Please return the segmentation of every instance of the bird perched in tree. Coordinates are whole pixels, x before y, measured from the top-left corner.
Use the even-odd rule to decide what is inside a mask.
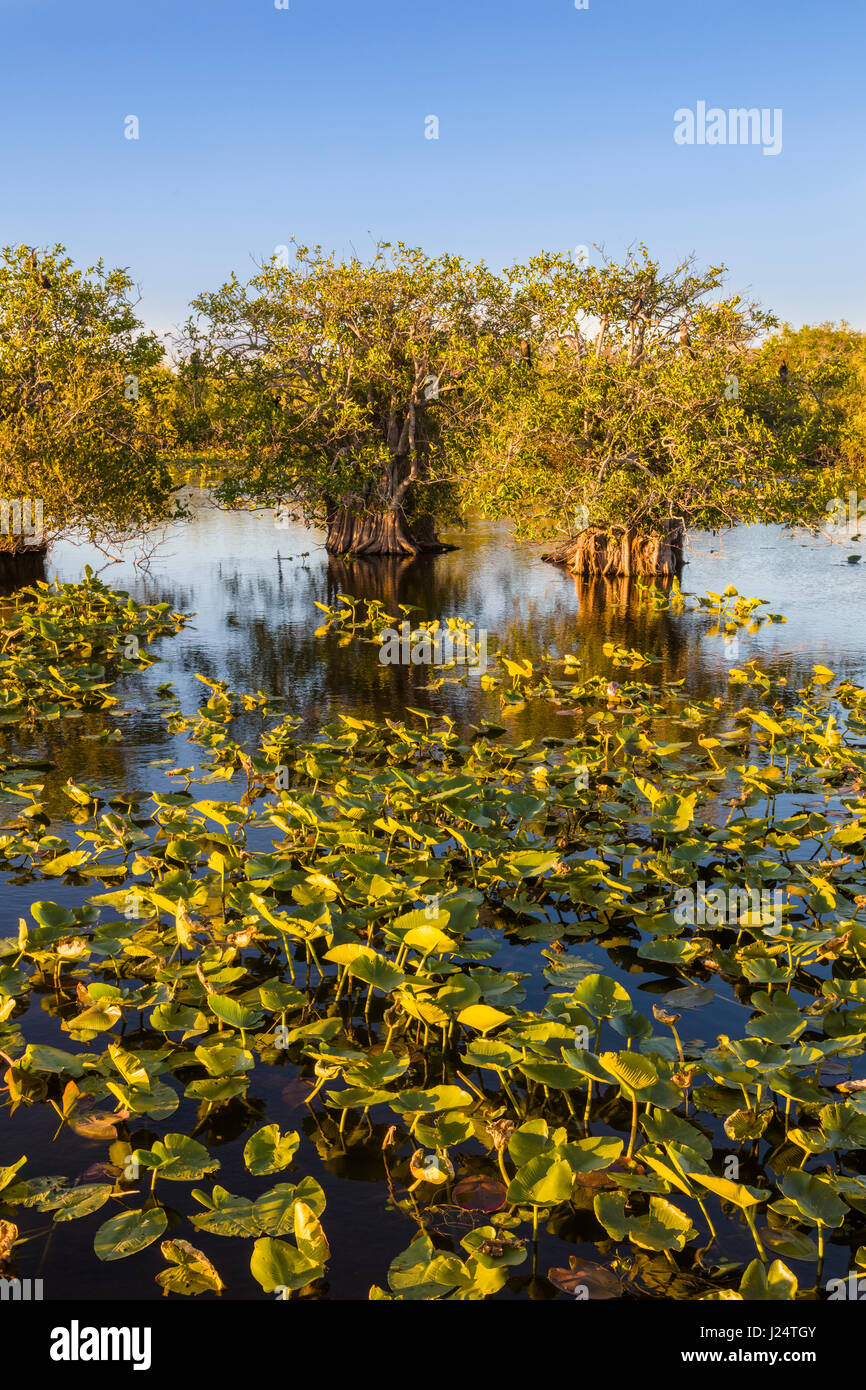
[[[789,374],[787,365],[784,361],[779,368],[778,371],[779,378],[783,385],[787,386],[789,377]]]
[[[530,343],[524,339],[520,343],[520,354],[522,362],[527,366],[531,368],[533,364],[532,361],[532,355]]]
[[[32,271],[37,282],[41,288],[47,290],[51,288],[51,281],[39,265],[35,249],[30,251],[29,264]]]
[[[687,325],[684,321],[680,326],[679,333],[679,342],[681,350],[688,355],[692,360],[696,357],[691,345],[691,340],[688,331]]]

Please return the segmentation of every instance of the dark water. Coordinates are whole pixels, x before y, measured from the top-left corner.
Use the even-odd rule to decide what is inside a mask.
[[[430,668],[380,665],[373,645],[344,647],[313,635],[323,618],[313,601],[333,605],[339,592],[381,598],[394,614],[398,603],[418,605],[425,618],[461,617],[488,634],[488,649],[519,655],[576,653],[586,674],[604,668],[601,646],[610,639],[660,657],[639,679],[683,680],[696,693],[727,693],[726,669],[755,657],[775,674],[804,679],[814,662],[861,682],[866,678],[866,565],[847,564],[848,549],[762,527],[739,530],[723,538],[697,537],[681,583],[688,592],[720,591],[732,581],[743,594],[765,598],[788,622],[739,635],[737,652],[725,647],[706,616],[649,612],[626,581],[588,586],[540,560],[541,547],[515,545],[506,527],[479,524],[449,537],[460,548],[425,562],[344,563],[328,557],[316,532],[276,526],[272,515],[225,514],[201,503],[192,523],[174,531],[145,574],[129,563],[107,567],[102,578],[145,602],[166,602],[197,617],[183,633],[158,645],[161,662],[117,688],[127,710],[122,742],[105,746],[91,739],[99,723],[67,720],[46,739],[45,752],[56,764],[47,790],[73,776],[110,796],[123,789],[174,790],[163,769],[192,761],[188,744],[166,732],[155,687],[170,680],[188,712],[205,694],[194,673],[228,681],[232,688],[284,694],[310,734],[341,711],[378,719],[402,717],[407,705],[448,713],[462,725],[488,718],[507,724],[512,737],[572,734],[571,724],[542,701],[503,717],[496,694],[480,690],[476,674],[436,691],[426,689]],[[302,1144],[293,1171],[253,1185],[254,1191],[310,1173],[324,1185],[328,1201],[324,1221],[331,1243],[329,1297],[365,1299],[371,1283],[385,1284],[388,1264],[413,1239],[415,1227],[387,1210],[377,1145],[344,1155]],[[157,1245],[129,1260],[102,1267],[92,1253],[92,1235],[109,1213],[108,1208],[24,1245],[17,1263],[21,1277],[44,1277],[47,1298],[159,1297],[154,1275],[164,1264]],[[233,1101],[197,1136],[222,1163],[214,1180],[238,1195],[252,1190],[241,1156],[246,1136],[268,1120],[316,1137],[308,1109],[289,1107],[278,1071],[262,1067],[251,1084],[248,1109]],[[79,1174],[106,1157],[106,1145],[81,1139],[65,1128],[53,1143],[56,1115],[39,1105],[2,1121],[0,1165],[28,1153],[27,1175]],[[250,1241],[198,1235],[183,1221],[174,1234],[193,1240],[215,1261],[233,1297],[262,1297],[249,1275]],[[5,883],[2,934],[9,934],[37,896],[78,904],[94,888]],[[585,942],[576,954],[650,995],[662,987],[654,975]],[[724,991],[699,1018],[705,1042],[721,1030],[739,1036],[750,1012]],[[571,1252],[592,1256],[578,1215],[571,1228],[543,1236],[538,1268],[566,1263]],[[100,556],[63,544],[52,555],[48,576],[77,580],[86,561],[99,568]],[[67,1045],[54,1019],[35,1003],[21,1025],[28,1040]],[[733,1257],[751,1258],[742,1225],[723,1222],[719,1233]],[[197,1122],[194,1102],[185,1100],[163,1128],[190,1133]],[[496,963],[524,971],[540,964],[526,947],[503,953]],[[161,1184],[162,1199],[190,1212],[189,1184]],[[530,1008],[540,1004],[545,986],[538,972],[527,995]],[[134,1143],[145,1147],[155,1135],[145,1128],[134,1131]],[[31,1229],[48,1228],[51,1216],[36,1217]],[[831,1247],[826,1274],[841,1272],[836,1270]],[[514,1271],[525,1284],[529,1265]]]
[[[174,530],[144,576],[129,564],[107,566],[101,577],[144,601],[168,601],[175,609],[198,614],[191,627],[159,648],[163,663],[128,695],[135,705],[146,704],[148,688],[171,679],[186,705],[202,695],[194,672],[228,681],[231,686],[285,694],[312,732],[340,710],[376,717],[398,717],[407,703],[470,720],[499,709],[497,699],[478,690],[477,677],[434,693],[425,692],[426,668],[381,667],[374,648],[342,648],[313,636],[323,617],[313,602],[335,604],[338,593],[379,598],[396,614],[398,603],[417,605],[424,618],[459,616],[488,633],[488,649],[523,655],[571,652],[584,658],[588,672],[602,668],[602,643],[613,639],[662,658],[640,678],[684,679],[697,693],[711,687],[727,690],[726,669],[757,655],[773,671],[807,672],[814,661],[830,665],[838,674],[858,678],[866,672],[866,564],[846,563],[855,546],[786,535],[777,527],[741,528],[722,537],[695,535],[681,583],[690,593],[719,592],[732,581],[742,594],[768,600],[768,611],[785,614],[787,623],[740,635],[738,652],[732,654],[717,637],[707,637],[708,619],[642,611],[628,580],[594,584],[576,579],[541,560],[542,547],[515,544],[506,525],[476,524],[445,536],[459,547],[450,553],[420,561],[345,562],[326,555],[321,534],[297,526],[279,527],[271,514],[225,513],[200,505],[192,524]],[[61,544],[52,555],[48,577],[76,580],[86,561],[98,569],[101,557],[87,549]],[[541,705],[514,722],[515,732],[549,732],[540,723],[562,723]]]

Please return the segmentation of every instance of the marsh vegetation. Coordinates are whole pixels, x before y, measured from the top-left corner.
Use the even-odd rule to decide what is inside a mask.
[[[0,1008],[8,1161],[0,1176],[6,1270],[47,1269],[67,1249],[97,1296],[109,1296],[121,1260],[128,1294],[322,1297],[349,1284],[357,1255],[353,1197],[372,1182],[388,1238],[362,1260],[371,1299],[476,1299],[494,1296],[722,1299],[827,1297],[829,1280],[861,1266],[866,1210],[862,1060],[864,1037],[864,689],[817,662],[780,677],[752,658],[731,669],[724,699],[653,673],[657,653],[609,640],[594,671],[579,651],[497,652],[479,681],[486,714],[467,724],[422,703],[380,720],[342,711],[310,734],[287,693],[232,689],[223,679],[200,679],[201,699],[182,709],[169,683],[152,687],[152,710],[181,754],[165,774],[169,790],[104,789],[98,777],[55,778],[51,731],[122,751],[128,710],[116,684],[141,681],[153,654],[184,638],[185,620],[168,605],[140,605],[92,577],[20,593],[4,615],[4,856],[7,878],[28,909],[0,945]],[[649,625],[677,618],[697,625],[710,645],[780,627],[784,616],[730,590],[698,596],[646,587],[637,599]],[[380,630],[401,615],[382,602],[341,595],[319,612],[316,644],[327,654],[376,658]],[[561,733],[515,739],[516,721],[535,708],[555,717]],[[429,682],[466,686],[467,672],[430,670]],[[691,915],[676,907],[700,883]]]

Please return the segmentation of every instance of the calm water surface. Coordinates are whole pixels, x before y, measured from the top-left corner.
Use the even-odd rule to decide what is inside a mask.
[[[640,679],[681,679],[696,693],[727,694],[726,669],[755,657],[776,674],[803,680],[815,662],[862,683],[866,678],[866,565],[846,562],[851,549],[761,526],[696,539],[681,585],[696,594],[735,584],[741,593],[762,598],[788,621],[739,637],[739,652],[728,651],[705,616],[647,613],[626,581],[590,586],[541,561],[541,547],[517,545],[505,526],[480,523],[448,537],[460,548],[424,562],[346,563],[327,556],[318,533],[275,525],[272,514],[221,513],[199,496],[193,521],[173,531],[145,574],[128,561],[102,569],[102,578],[145,602],[165,602],[196,617],[184,632],[155,646],[162,661],[117,687],[128,710],[122,744],[93,742],[94,721],[64,721],[44,745],[56,768],[48,775],[48,792],[70,777],[88,782],[108,796],[125,789],[174,790],[163,769],[191,761],[187,742],[166,733],[155,688],[170,680],[185,711],[193,710],[205,694],[194,673],[230,682],[231,687],[284,694],[310,734],[342,712],[379,719],[403,717],[407,704],[448,714],[462,726],[487,718],[506,723],[514,737],[572,734],[571,722],[540,703],[503,718],[496,695],[480,691],[477,677],[428,691],[428,669],[381,666],[372,644],[345,647],[313,635],[322,618],[313,601],[333,605],[339,593],[381,598],[394,614],[398,603],[417,605],[425,618],[461,617],[488,634],[488,650],[530,656],[570,652],[582,657],[585,672],[603,669],[602,643],[611,639],[661,658]],[[378,1146],[346,1156],[303,1144],[290,1180],[312,1173],[327,1190],[325,1225],[333,1251],[330,1298],[366,1298],[371,1282],[385,1283],[388,1264],[415,1234],[401,1215],[386,1211]],[[46,1297],[159,1297],[153,1277],[164,1264],[157,1245],[129,1260],[102,1267],[92,1254],[92,1234],[106,1218],[106,1209],[23,1246],[19,1273],[46,1279]],[[199,1136],[223,1164],[216,1180],[234,1193],[259,1192],[243,1166],[242,1147],[251,1130],[271,1119],[313,1135],[315,1122],[283,1096],[278,1071],[258,1070],[248,1096],[260,1119],[227,1105]],[[28,1174],[79,1173],[106,1157],[106,1147],[64,1131],[52,1142],[56,1118],[46,1105],[20,1110],[0,1127],[0,1166],[28,1153]],[[250,1242],[198,1235],[183,1221],[175,1233],[195,1240],[216,1263],[233,1297],[262,1297],[248,1275]],[[577,954],[650,996],[670,986],[633,960],[582,942]],[[579,1215],[569,1227],[543,1236],[538,1268],[567,1263],[569,1254],[594,1255]],[[691,1021],[707,1041],[718,1031],[741,1032],[750,1012],[725,992]],[[102,557],[64,543],[52,554],[48,576],[75,581],[88,561],[98,570]],[[44,887],[4,883],[2,934],[9,934]],[[502,952],[496,964],[533,972],[528,1005],[540,1005],[545,988],[535,947]],[[37,1002],[21,1024],[28,1039],[64,1046],[69,1040]],[[196,1123],[195,1105],[185,1099],[166,1127],[190,1133]],[[81,902],[93,889],[56,884],[51,896],[71,904]],[[741,1226],[729,1225],[726,1248],[749,1258]],[[525,1296],[526,1274],[520,1269],[510,1296]],[[192,1208],[187,1185],[177,1185],[183,1212]],[[156,1136],[143,1127],[134,1136],[140,1146]],[[222,785],[204,795],[231,796]],[[162,1184],[162,1198],[171,1201],[170,1184]]]
[[[829,664],[836,672],[856,679],[866,673],[866,564],[846,563],[857,547],[786,535],[777,527],[745,527],[721,537],[697,535],[681,583],[691,593],[718,592],[732,581],[742,594],[768,599],[768,611],[784,613],[788,621],[742,637],[735,660],[717,637],[707,639],[708,619],[641,611],[627,580],[590,585],[541,560],[542,547],[515,544],[506,525],[478,523],[446,537],[459,547],[448,554],[419,561],[346,562],[327,556],[320,533],[275,525],[272,514],[227,513],[199,504],[193,523],[175,529],[145,575],[127,563],[103,568],[102,578],[145,602],[168,601],[174,608],[197,615],[191,628],[160,646],[161,664],[128,695],[141,708],[157,683],[172,680],[184,703],[197,703],[201,693],[194,672],[228,681],[232,686],[285,694],[312,732],[340,711],[399,718],[407,704],[440,710],[465,721],[499,710],[497,700],[479,691],[476,680],[427,693],[425,668],[381,667],[374,647],[344,649],[313,636],[322,619],[313,602],[335,604],[338,593],[381,598],[396,615],[398,603],[418,605],[420,618],[459,616],[488,633],[488,648],[524,655],[571,652],[584,658],[586,670],[602,669],[601,643],[614,639],[662,658],[645,678],[683,679],[696,691],[725,687],[727,667],[759,655],[768,669],[807,672],[814,661]],[[76,580],[86,561],[98,569],[101,557],[86,549],[61,544],[52,554],[48,577]],[[561,724],[549,711],[533,710],[525,720],[546,719]]]

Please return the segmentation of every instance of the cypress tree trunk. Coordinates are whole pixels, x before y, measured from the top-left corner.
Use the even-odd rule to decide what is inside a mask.
[[[591,526],[542,557],[549,562],[565,566],[574,574],[607,577],[637,575],[659,577],[671,577],[679,574],[683,561],[684,527],[677,519],[667,522],[662,532],[640,534],[633,529],[620,526],[605,528]]]
[[[331,554],[364,556],[385,555],[398,555],[413,557],[424,551],[439,552],[455,548],[438,541],[431,518],[422,518],[409,525],[401,508],[395,506],[377,514],[356,514],[344,507],[337,506],[329,517],[326,548]]]
[[[45,563],[48,546],[44,544],[39,546],[31,546],[16,550],[8,550],[0,549],[0,587],[10,589],[45,579]]]

